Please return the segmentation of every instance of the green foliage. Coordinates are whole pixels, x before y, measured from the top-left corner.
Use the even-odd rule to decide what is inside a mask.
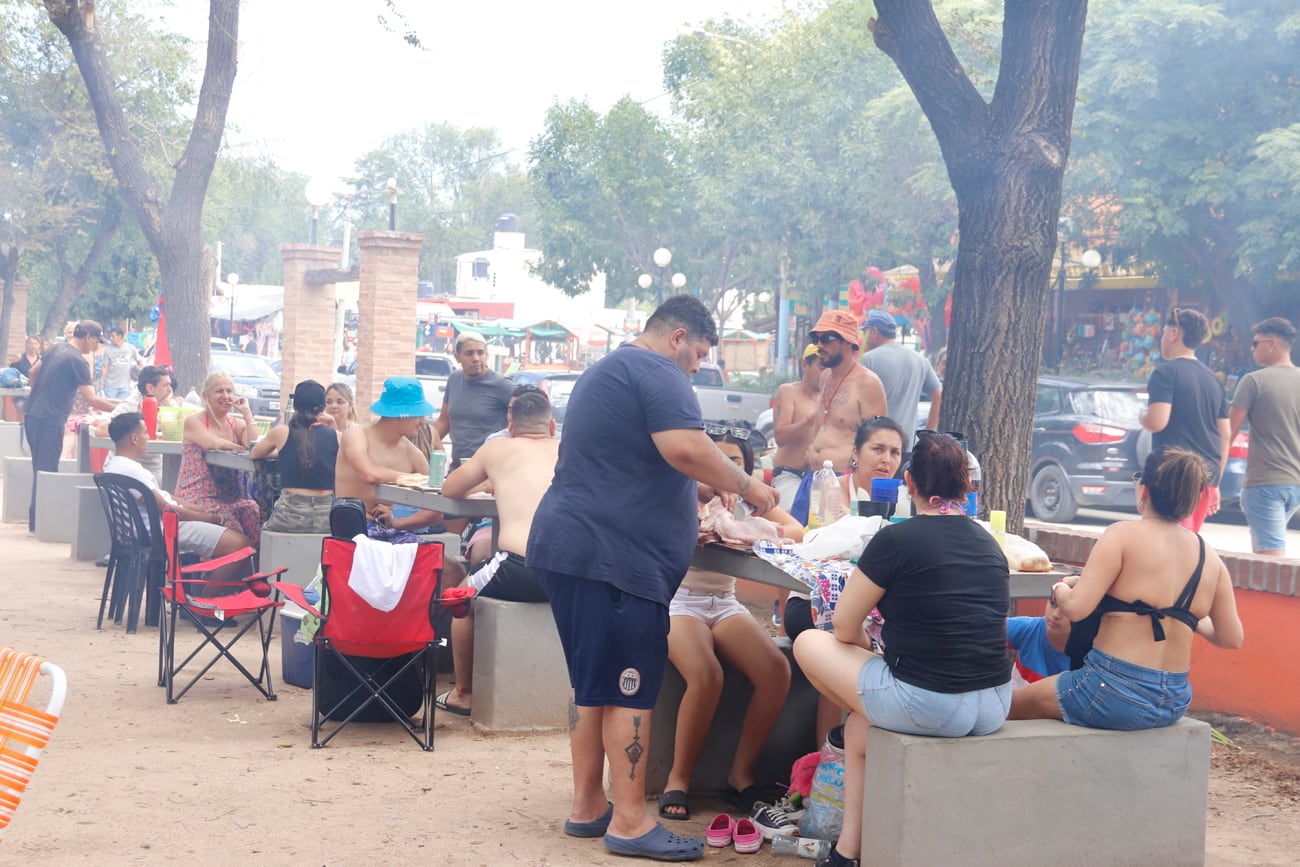
[[[389,212],[388,177],[396,178],[398,188],[397,229],[426,234],[420,262],[420,276],[434,281],[441,291],[449,291],[454,282],[454,257],[458,254],[491,246],[492,232],[500,215],[509,212],[520,216],[522,227],[528,229],[530,206],[525,177],[508,162],[496,132],[487,128],[460,129],[448,124],[434,124],[400,133],[357,160],[352,201],[354,226],[365,229],[388,229]],[[339,230],[340,201],[333,204],[324,222],[332,233]]]
[[[231,272],[238,274],[242,282],[278,285],[282,280],[282,261],[278,248],[281,243],[309,241],[310,235],[310,216],[305,194],[307,177],[282,170],[268,157],[260,155],[239,155],[226,149],[218,159],[209,186],[203,214],[203,233],[205,238],[222,242],[221,281]]]
[[[1300,138],[1292,125],[1300,112],[1300,15],[1287,0],[1227,0],[1209,4],[1187,0],[1154,0],[1138,4],[1114,0],[1093,0],[1085,44],[1068,187],[1071,212],[1093,244],[1119,262],[1155,263],[1166,282],[1184,289],[1206,287],[1245,315],[1284,269],[1295,267],[1297,246],[1296,165],[1300,163]]]

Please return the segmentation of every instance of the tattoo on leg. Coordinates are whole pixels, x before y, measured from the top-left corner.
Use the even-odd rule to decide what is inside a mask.
[[[633,716],[634,733],[632,742],[624,750],[630,764],[629,780],[635,780],[636,767],[644,753],[644,749],[640,742],[640,735],[641,715]]]
[[[575,702],[572,698],[569,703],[568,711],[569,725],[570,732],[575,730],[579,721],[579,712]]]

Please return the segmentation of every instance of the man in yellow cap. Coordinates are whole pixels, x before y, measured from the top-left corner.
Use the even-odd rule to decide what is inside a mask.
[[[814,414],[814,436],[808,451],[808,466],[819,468],[829,459],[838,474],[848,470],[856,429],[863,419],[885,415],[887,411],[887,401],[882,381],[876,374],[857,363],[857,352],[861,342],[856,318],[846,310],[826,310],[808,336],[818,347],[818,356],[823,369],[818,409]]]
[[[816,344],[809,344],[804,351],[802,361],[802,379],[779,386],[773,401],[773,436],[777,446],[773,459],[774,470],[773,485],[781,495],[781,509],[789,510],[803,476],[809,468],[807,453],[815,431],[818,402],[821,393],[820,380],[822,370]]]

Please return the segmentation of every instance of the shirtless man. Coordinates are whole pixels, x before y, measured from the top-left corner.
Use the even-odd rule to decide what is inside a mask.
[[[478,596],[517,602],[547,602],[547,596],[524,563],[533,516],[542,497],[550,485],[558,455],[559,441],[554,438],[555,426],[548,397],[536,390],[519,395],[512,403],[508,437],[489,440],[444,481],[443,494],[455,498],[464,497],[485,481],[490,482],[498,505],[499,551],[488,559],[465,580],[468,585],[476,589]],[[456,686],[437,697],[437,706],[463,716],[470,712],[473,665],[473,606],[467,616],[452,621],[451,640]]]
[[[876,374],[858,364],[855,357],[860,343],[856,319],[846,310],[830,310],[823,313],[815,328],[808,335],[819,346],[818,355],[823,369],[818,409],[814,416],[814,435],[808,450],[808,466],[819,469],[826,460],[830,461],[838,474],[848,471],[856,429],[862,420],[887,414],[887,403],[883,383]]]
[[[428,473],[428,460],[407,437],[414,433],[420,422],[434,408],[425,398],[421,383],[413,377],[392,377],[386,380],[381,398],[370,409],[378,418],[369,425],[355,425],[342,433],[336,462],[335,497],[355,497],[363,501],[370,519],[368,533],[373,537],[395,542],[415,541],[414,531],[442,522],[442,513],[428,510],[411,510],[376,501],[376,485],[394,483],[401,476],[412,473]]]
[[[778,389],[774,398],[773,435],[778,447],[773,457],[774,470],[773,485],[781,495],[780,507],[788,512],[804,474],[808,471],[808,448],[814,436],[820,393],[820,379],[822,371],[817,344],[809,344],[804,351],[802,361],[802,378],[797,382],[783,384]]]

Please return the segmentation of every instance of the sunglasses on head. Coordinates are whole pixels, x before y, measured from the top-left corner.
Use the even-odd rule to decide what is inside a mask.
[[[749,429],[741,427],[734,427],[717,424],[705,424],[705,431],[710,437],[715,436],[720,437],[729,435],[743,441],[748,441],[752,432]]]

